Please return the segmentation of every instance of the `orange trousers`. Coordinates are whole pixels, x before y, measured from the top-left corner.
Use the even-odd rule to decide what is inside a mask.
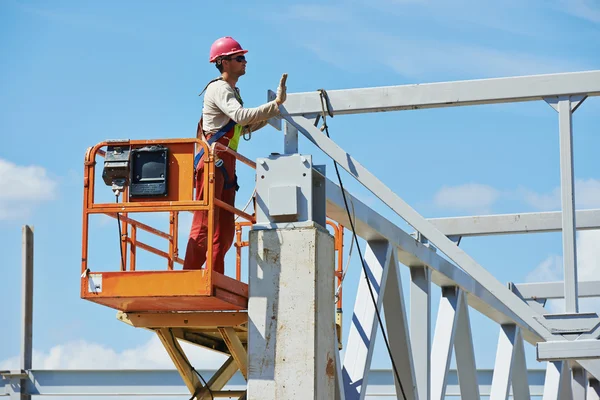
[[[208,211],[203,210],[194,212],[183,268],[184,270],[197,269],[202,269],[207,259],[207,249],[210,238],[208,238]],[[213,247],[213,270],[224,275],[224,261],[225,255],[233,243],[235,232],[234,214],[214,205],[214,235],[212,239]],[[218,154],[223,161],[222,167],[215,167],[215,197],[232,206],[235,204],[236,184],[235,179],[236,161],[235,157],[226,153]],[[199,163],[196,175],[196,200],[200,200],[204,192],[203,181],[204,160]],[[222,168],[226,169],[228,181],[226,182]]]

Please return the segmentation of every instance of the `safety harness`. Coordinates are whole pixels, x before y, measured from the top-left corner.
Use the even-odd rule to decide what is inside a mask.
[[[222,159],[218,159],[215,163],[215,166],[219,168],[223,174],[224,178],[224,189],[229,189],[236,186],[236,192],[239,187],[237,184],[237,176],[234,176],[234,179],[229,183],[229,175],[225,167]],[[209,146],[213,144],[224,136],[228,132],[236,126],[236,121],[230,120],[229,122],[207,140]],[[198,165],[204,153],[204,148],[201,148],[199,152],[196,156],[194,160],[194,171],[196,171]]]
[[[229,175],[225,167],[222,159],[217,159],[214,165],[221,170],[224,178],[224,189],[235,188],[236,192],[239,188],[237,182],[237,177],[235,174],[233,179],[230,183]],[[211,136],[207,141],[210,146],[226,135],[230,130],[235,128],[237,124],[234,120],[230,119],[228,123]],[[194,160],[194,171],[196,171],[198,165],[204,153],[204,148],[201,148]],[[220,77],[210,81],[200,94],[200,96],[204,93],[210,84],[224,79]],[[236,90],[236,98],[243,106],[243,102]],[[200,121],[198,125],[198,130],[204,135]]]

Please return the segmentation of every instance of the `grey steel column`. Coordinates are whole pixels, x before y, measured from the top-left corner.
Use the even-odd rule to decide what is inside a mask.
[[[565,98],[560,98],[558,104],[559,120],[560,142],[561,199],[562,213],[563,256],[566,312],[577,313],[578,309],[577,266],[576,243],[575,199],[574,186],[573,155],[572,119],[571,98],[567,97]]]
[[[23,273],[22,290],[22,333],[21,352],[20,369],[26,372],[32,370],[32,329],[33,307],[33,270],[34,242],[33,229],[26,225],[22,231],[22,269]],[[21,379],[21,400],[30,400],[31,396],[24,393],[25,383],[25,379]]]
[[[294,154],[298,153],[298,130],[292,125],[286,121],[284,123],[284,154]]]
[[[410,316],[411,342],[413,350],[413,355],[417,386],[420,400],[430,400],[430,394],[429,390],[431,379],[430,362],[431,352],[431,272],[427,267],[410,267],[411,277],[410,308],[411,306]]]

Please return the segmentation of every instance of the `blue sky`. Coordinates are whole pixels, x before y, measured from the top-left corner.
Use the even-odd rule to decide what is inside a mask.
[[[288,72],[288,92],[407,84],[600,69],[600,4],[591,0],[567,0],[486,2],[472,1],[383,0],[334,2],[227,2],[217,3],[140,1],[121,2],[4,0],[0,6],[0,136],[5,144],[0,149],[0,241],[4,255],[0,299],[4,306],[0,366],[11,364],[19,349],[21,225],[36,226],[34,347],[42,364],[50,367],[87,365],[81,354],[92,350],[104,358],[103,367],[151,366],[169,366],[166,356],[153,352],[157,347],[149,333],[117,323],[113,311],[79,299],[83,155],[87,147],[109,138],[169,138],[193,136],[201,108],[200,90],[218,72],[207,62],[209,45],[218,37],[232,35],[248,49],[248,73],[239,83],[246,105],[256,106],[265,102],[267,89],[275,89],[281,73]],[[331,135],[340,145],[426,217],[552,210],[560,208],[558,129],[557,115],[545,102],[334,117],[329,122]],[[561,239],[559,233],[464,240],[461,245],[502,282],[560,279]],[[575,113],[575,170],[579,208],[596,208],[600,202],[597,157],[600,102],[592,97]],[[115,222],[96,218],[91,258],[96,270],[118,268]],[[499,328],[473,313],[478,367],[492,367]],[[269,127],[240,145],[240,151],[252,159],[282,150],[282,134]],[[582,275],[591,279],[597,269],[593,232],[581,236]],[[354,253],[345,288],[345,327],[347,333],[360,266]],[[400,221],[346,175],[345,186],[393,221]],[[243,205],[251,192],[252,174],[244,170],[237,205]],[[305,140],[301,140],[301,152],[314,153],[319,162],[328,163],[330,177],[334,180],[332,165]],[[384,368],[389,362],[379,346],[373,365]],[[163,226],[165,220],[150,219]]]

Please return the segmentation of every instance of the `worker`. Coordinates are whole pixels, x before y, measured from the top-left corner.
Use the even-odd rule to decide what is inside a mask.
[[[210,82],[203,91],[204,95],[202,114],[198,127],[197,138],[204,138],[210,143],[215,141],[237,152],[240,138],[267,125],[267,120],[280,114],[279,106],[285,102],[287,74],[283,74],[277,91],[276,99],[255,108],[245,108],[237,85],[238,79],[246,73],[247,62],[245,56],[246,52],[237,41],[230,37],[222,37],[214,42],[210,48],[209,61],[215,64],[220,73],[220,77]],[[194,211],[193,219],[184,262],[183,269],[200,269],[206,263],[208,239],[213,241],[213,270],[224,275],[224,256],[233,243],[235,231],[234,214],[215,205],[214,210],[214,238],[208,238],[208,211]],[[236,190],[238,189],[236,171],[236,158],[222,149],[216,148],[215,160],[214,197],[234,207]],[[196,158],[196,200],[202,199],[204,189],[203,184],[204,157],[199,153]]]

